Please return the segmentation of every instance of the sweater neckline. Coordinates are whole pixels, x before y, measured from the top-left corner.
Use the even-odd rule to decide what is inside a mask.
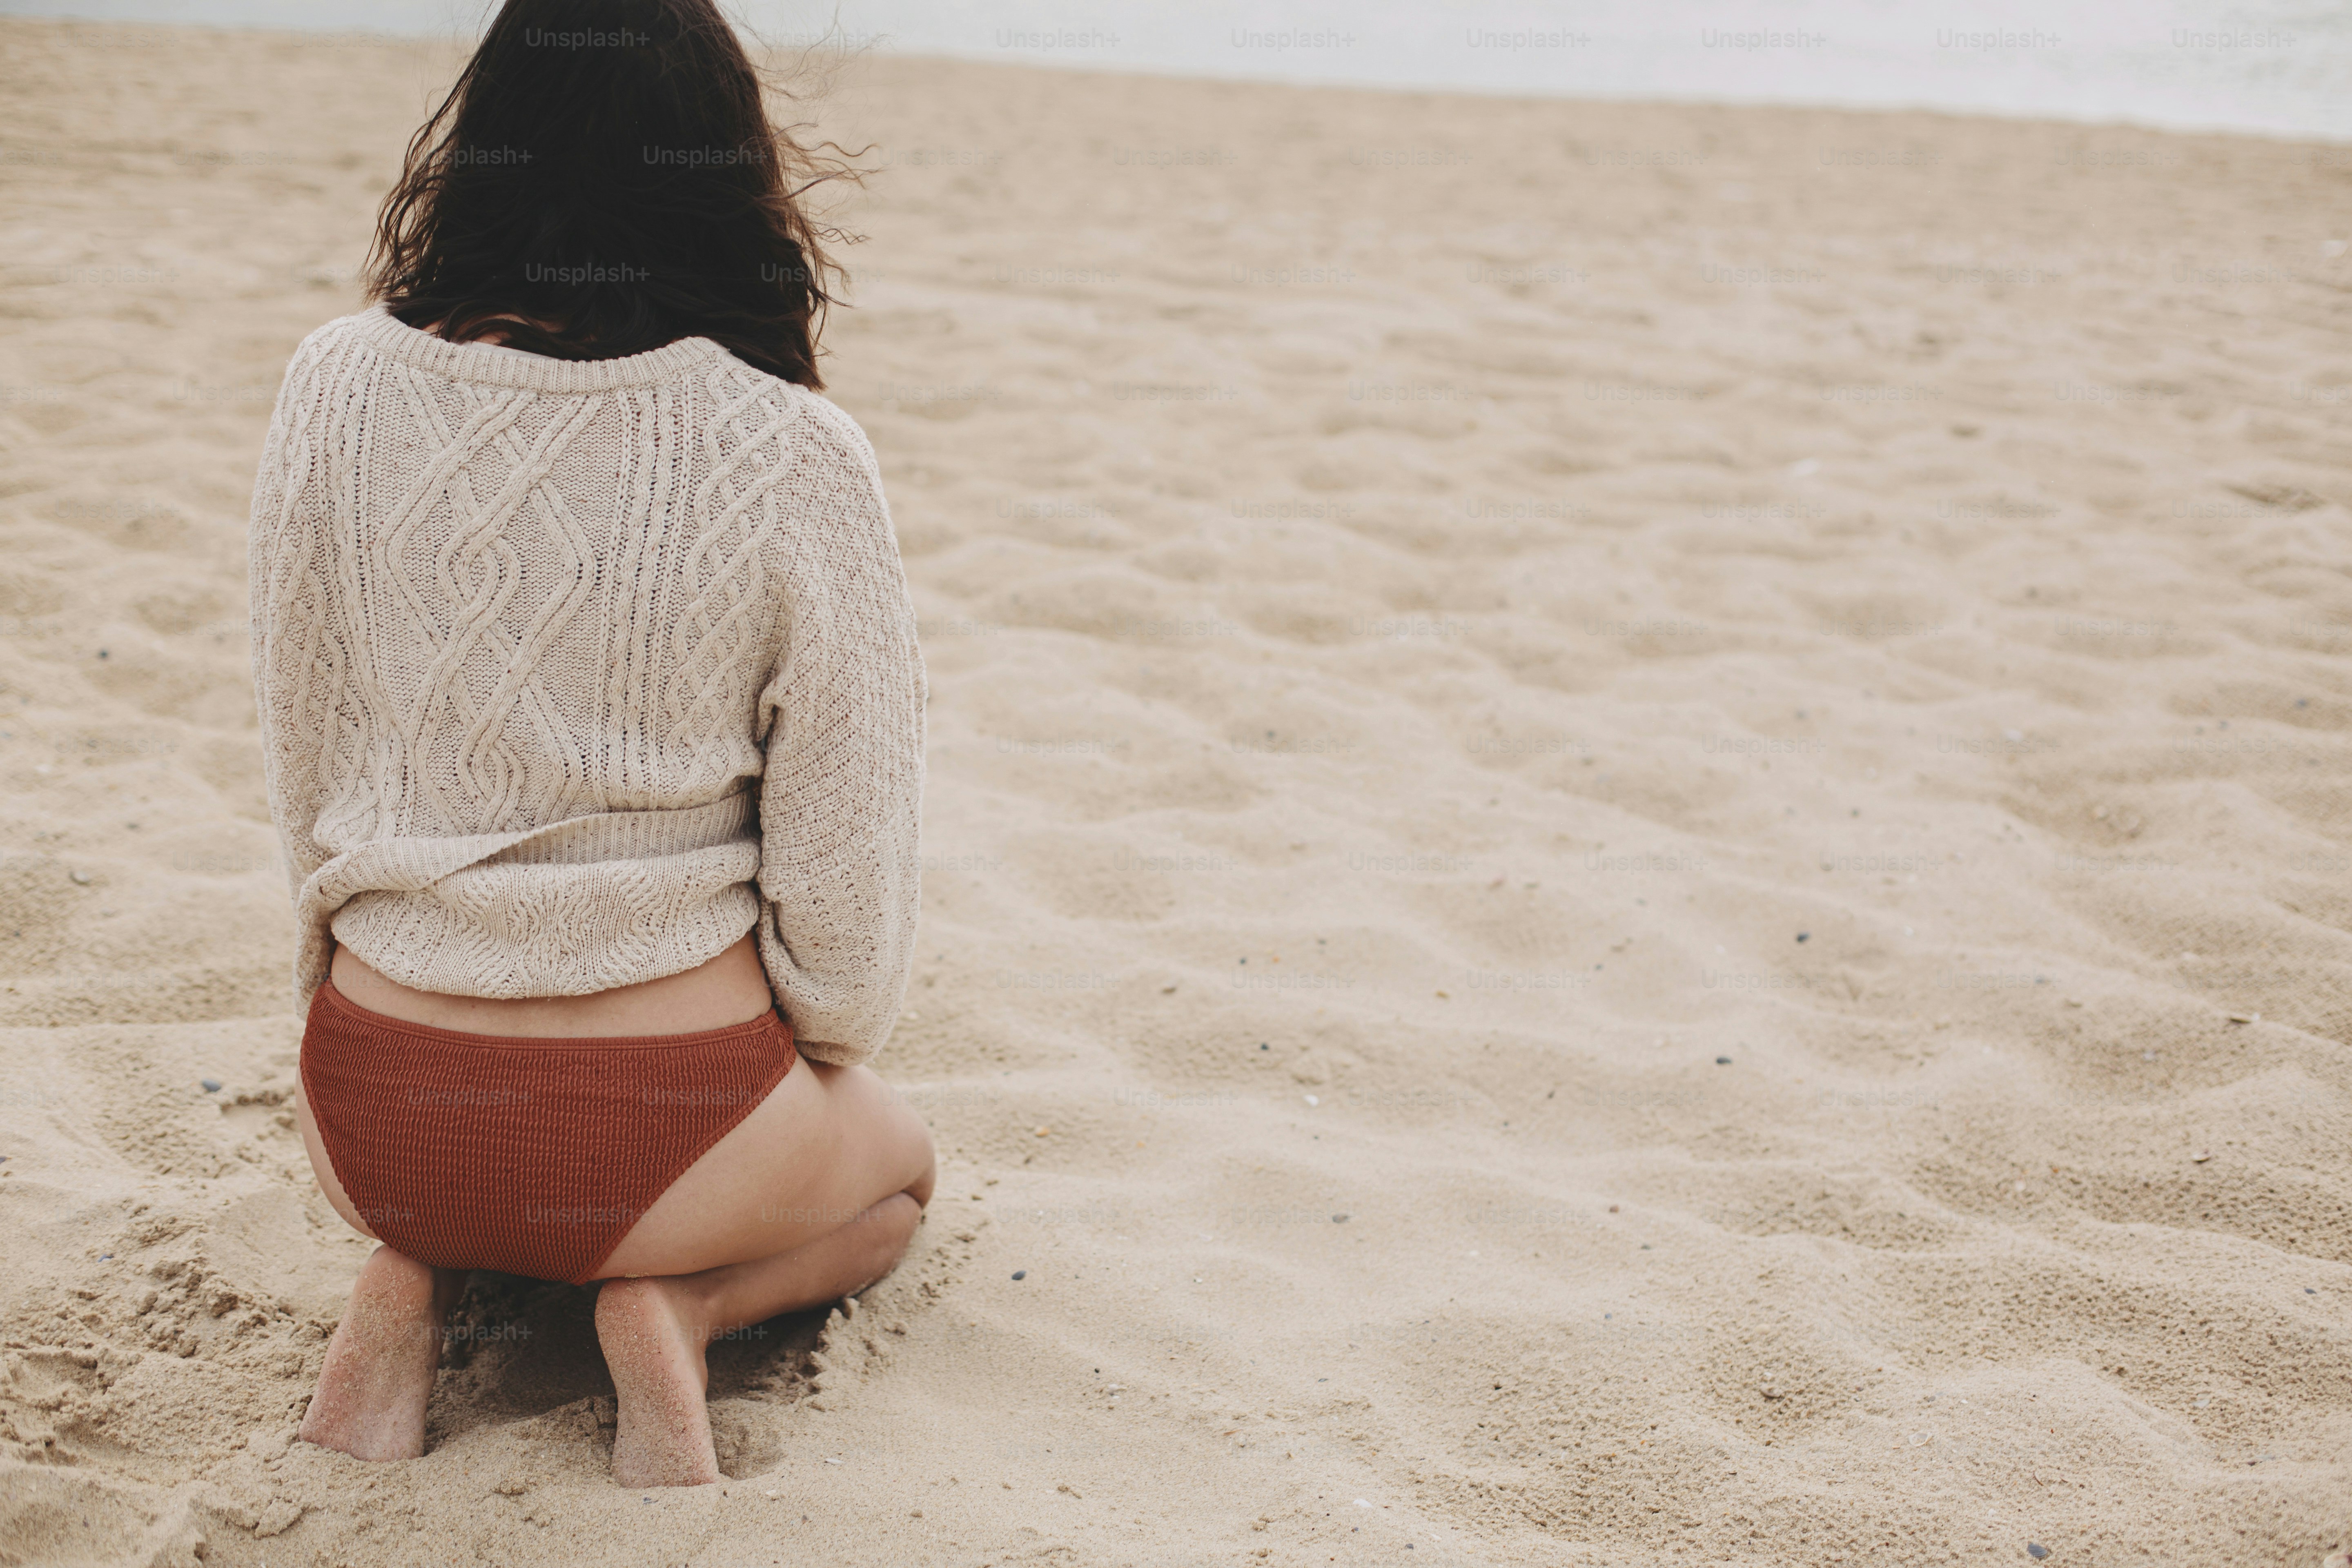
[[[589,393],[659,384],[727,352],[706,337],[687,337],[651,351],[607,360],[583,361],[562,360],[478,342],[452,342],[403,322],[380,302],[355,318],[361,335],[378,350],[401,362],[454,380],[560,394]]]

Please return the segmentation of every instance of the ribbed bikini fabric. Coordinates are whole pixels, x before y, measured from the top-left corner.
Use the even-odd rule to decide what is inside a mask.
[[[302,1090],[338,1182],[375,1236],[406,1257],[438,1268],[490,1269],[580,1284],[595,1278],[614,1248],[660,1195],[782,1082],[797,1059],[791,1033],[774,1012],[734,1027],[667,1037],[578,1041],[482,1037],[409,1024],[356,1006],[327,982],[313,993],[299,1061]]]

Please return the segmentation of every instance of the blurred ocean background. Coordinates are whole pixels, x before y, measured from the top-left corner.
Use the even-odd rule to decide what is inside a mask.
[[[771,42],[791,45],[833,35],[854,46],[917,53],[1192,75],[1525,94],[1930,109],[2352,140],[2352,4],[2345,0],[1780,0],[1770,5],[1705,0],[1592,0],[1580,4],[1517,5],[1484,0],[1296,0],[1283,5],[1212,0],[841,0],[837,6],[789,0],[733,0],[730,11]],[[495,6],[478,0],[0,0],[0,15],[267,26],[310,31],[472,34]]]

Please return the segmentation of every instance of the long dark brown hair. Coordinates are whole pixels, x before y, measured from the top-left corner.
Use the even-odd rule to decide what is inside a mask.
[[[819,240],[842,237],[812,222],[802,199],[814,184],[858,174],[846,162],[805,147],[768,118],[760,74],[714,0],[506,0],[446,99],[408,143],[402,176],[383,205],[365,282],[401,321],[457,342],[494,335],[514,348],[567,359],[613,359],[700,335],[776,376],[820,389],[817,341],[838,272]]]

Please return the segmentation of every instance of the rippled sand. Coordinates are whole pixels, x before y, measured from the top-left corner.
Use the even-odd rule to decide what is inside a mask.
[[[642,1498],[608,1483],[609,1404],[581,1291],[482,1279],[448,1357],[425,1460],[373,1468],[290,1441],[325,1340],[364,1251],[316,1195],[291,1121],[290,925],[253,741],[242,563],[247,492],[280,366],[302,332],[358,302],[351,278],[399,146],[453,66],[425,46],[0,23],[0,1562],[1013,1564],[1906,1563],[2294,1564],[2352,1539],[2352,789],[2350,154],[2297,144],[1910,115],[1589,106],[1163,81],[874,58],[845,72],[821,119],[882,173],[838,216],[865,236],[829,374],[883,454],[933,674],[926,927],[910,1011],[878,1066],[931,1116],[947,1165],[910,1261],[849,1320],[783,1319],[714,1357],[725,1487]]]

